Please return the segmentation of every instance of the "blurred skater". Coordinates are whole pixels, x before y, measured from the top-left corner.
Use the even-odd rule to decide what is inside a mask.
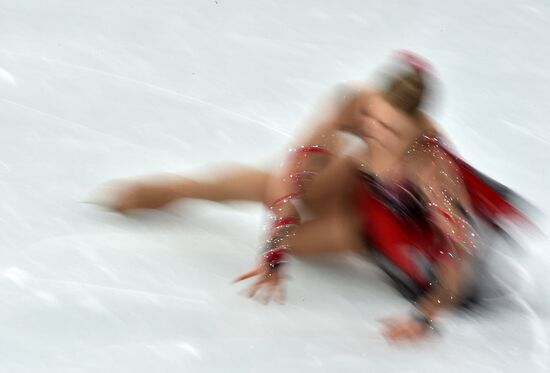
[[[121,212],[138,208],[160,208],[183,197],[216,201],[241,200],[259,201],[267,207],[270,218],[270,228],[257,266],[236,280],[255,279],[249,290],[251,297],[261,290],[265,300],[284,298],[282,268],[290,256],[308,256],[349,251],[365,253],[390,276],[399,291],[415,305],[415,311],[408,315],[392,319],[386,324],[384,334],[391,339],[415,339],[428,332],[443,309],[462,306],[475,300],[475,280],[472,269],[477,253],[476,219],[482,219],[495,227],[500,217],[525,218],[509,201],[508,190],[480,174],[455,155],[449,148],[438,131],[422,110],[428,88],[429,77],[428,64],[411,53],[401,53],[399,58],[404,68],[388,80],[383,88],[373,89],[361,84],[341,90],[339,99],[303,136],[283,167],[268,171],[244,167],[235,169],[218,178],[202,181],[181,177],[150,182],[128,183],[115,198],[112,207]],[[363,145],[350,154],[345,154],[341,135],[344,131],[363,139]],[[310,218],[304,222],[304,211]]]

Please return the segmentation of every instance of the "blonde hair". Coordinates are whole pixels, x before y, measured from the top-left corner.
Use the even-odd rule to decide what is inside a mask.
[[[413,114],[422,104],[425,94],[426,86],[423,77],[423,73],[415,69],[414,71],[401,74],[391,79],[387,87],[383,92],[384,99],[396,108],[403,111],[408,114]]]

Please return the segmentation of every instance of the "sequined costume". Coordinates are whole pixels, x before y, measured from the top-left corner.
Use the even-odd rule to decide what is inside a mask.
[[[364,238],[372,258],[389,276],[402,294],[413,301],[437,282],[436,264],[445,261],[454,264],[466,255],[476,255],[476,234],[475,219],[480,218],[496,227],[498,217],[525,218],[509,200],[510,190],[482,175],[450,151],[436,135],[423,134],[411,147],[405,158],[407,174],[400,182],[383,183],[376,176],[361,172],[355,195],[355,200]]]

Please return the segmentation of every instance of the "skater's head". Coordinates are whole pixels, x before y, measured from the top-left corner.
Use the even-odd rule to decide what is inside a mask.
[[[422,72],[416,70],[402,74],[395,77],[389,82],[388,87],[381,92],[384,99],[395,108],[409,115],[414,115],[421,107],[424,98],[425,90],[425,85]]]
[[[418,58],[407,55],[406,66],[398,72],[391,75],[384,87],[370,94],[364,96],[360,101],[358,107],[361,118],[360,123],[360,132],[362,136],[369,145],[381,146],[392,152],[401,152],[408,147],[413,140],[417,138],[421,129],[419,123],[420,114],[427,90],[426,77],[426,68]]]
[[[428,62],[419,56],[409,51],[397,51],[394,57],[395,65],[393,73],[390,73],[386,83],[382,91],[384,98],[394,107],[410,115],[414,115],[417,111],[422,109],[427,95],[427,82],[432,75],[430,71],[432,70]]]
[[[359,126],[361,137],[370,145],[380,146],[392,152],[403,148],[412,142],[419,134],[419,127],[416,123],[424,91],[424,86],[421,75],[414,72],[396,77],[386,89],[374,92],[361,99],[359,104],[360,122]]]

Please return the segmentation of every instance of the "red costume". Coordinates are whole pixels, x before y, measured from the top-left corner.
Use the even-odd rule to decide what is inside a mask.
[[[437,169],[436,173],[445,175],[466,192],[471,207],[470,211],[457,199],[449,197],[444,185],[441,195],[445,196],[445,202],[437,203],[420,187],[409,181],[398,184],[385,185],[372,175],[361,173],[361,182],[356,191],[356,204],[363,231],[364,238],[373,256],[374,261],[399,285],[398,289],[408,298],[415,299],[438,280],[433,266],[442,260],[455,260],[457,247],[456,242],[462,240],[459,231],[465,236],[475,236],[472,217],[474,215],[496,227],[498,218],[518,218],[527,221],[523,214],[510,201],[511,191],[481,174],[454,154],[435,136],[423,135],[416,146],[425,154],[430,154],[434,161],[442,165],[446,169]],[[449,228],[445,233],[441,228],[440,221],[445,221]],[[472,246],[466,249],[475,249],[475,245],[468,242],[463,246]],[[446,184],[446,179],[440,179],[442,184]],[[427,190],[433,190],[432,186],[428,185]]]

